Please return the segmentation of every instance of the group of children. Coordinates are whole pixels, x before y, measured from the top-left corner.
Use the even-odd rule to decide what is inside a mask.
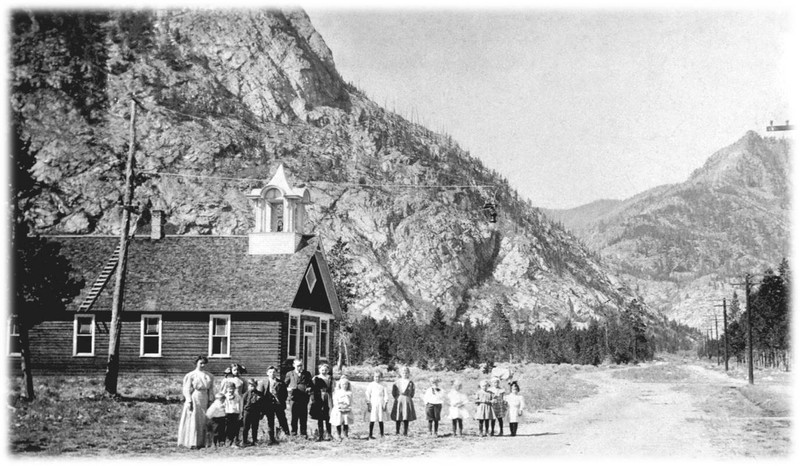
[[[267,379],[264,383],[251,378],[245,382],[242,376],[243,368],[235,363],[231,368],[227,369],[214,401],[207,409],[206,416],[210,424],[211,443],[216,447],[223,446],[241,446],[257,444],[260,420],[267,416],[270,444],[277,443],[276,438],[275,419],[277,418],[280,429],[288,435],[289,431],[285,413],[287,393],[285,386],[277,377],[277,369],[271,365],[267,371]]]
[[[267,416],[269,444],[277,443],[277,434],[281,431],[288,436],[289,429],[286,417],[287,385],[277,378],[277,369],[271,366],[267,371],[267,380],[263,382],[243,378],[244,367],[234,364],[226,372],[213,402],[207,409],[208,429],[211,436],[209,443],[216,447],[253,445],[257,443],[260,420]],[[463,422],[471,417],[468,405],[475,403],[474,417],[478,422],[480,436],[494,435],[499,425],[498,435],[504,435],[504,420],[508,420],[511,436],[516,436],[519,418],[526,407],[517,382],[510,382],[510,394],[501,386],[499,378],[493,377],[490,381],[482,380],[475,395],[471,398],[463,392],[461,380],[454,380],[450,391],[445,393],[438,378],[432,378],[422,397],[429,434],[438,436],[444,405],[448,403],[447,418],[452,421],[453,436],[463,436]],[[318,440],[332,440],[332,426],[336,426],[336,435],[339,440],[348,439],[353,419],[353,391],[349,379],[343,375],[335,384],[328,364],[322,364],[310,384],[310,417],[318,422]],[[414,406],[415,384],[410,378],[410,370],[405,366],[389,390],[381,384],[382,372],[374,371],[372,381],[366,388],[366,417],[369,421],[369,439],[375,439],[374,428],[377,422],[380,436],[384,437],[384,422],[390,419],[395,422],[397,435],[408,435],[409,423],[417,418]]]
[[[441,381],[437,378],[431,378],[429,387],[423,393],[422,400],[425,404],[425,411],[429,434],[437,436],[445,402],[449,405],[447,416],[451,421],[454,436],[463,435],[463,422],[471,416],[467,407],[473,402],[476,406],[474,418],[478,420],[480,436],[495,435],[498,426],[497,435],[504,435],[504,419],[508,419],[511,436],[516,436],[519,419],[526,407],[517,381],[509,383],[510,393],[500,386],[500,378],[492,377],[491,382],[484,380],[479,383],[479,388],[472,401],[466,393],[462,392],[462,382],[458,379],[453,381],[451,390],[446,393],[439,385]],[[400,372],[400,376],[394,383],[390,392],[380,383],[382,375],[380,371],[373,372],[373,380],[366,388],[366,416],[369,420],[369,430],[368,439],[374,439],[374,425],[378,423],[380,436],[384,437],[384,422],[388,417],[395,422],[397,436],[401,431],[407,436],[409,422],[416,420],[416,413],[413,403],[415,388],[408,368],[403,368]],[[342,376],[337,384],[332,396],[333,404],[330,415],[330,423],[335,426],[339,439],[348,438],[349,426],[353,421],[352,410],[352,387],[346,376]],[[393,402],[389,411],[389,401]]]
[[[511,436],[516,436],[519,419],[525,407],[524,398],[519,394],[520,388],[516,381],[509,383],[511,392],[507,394],[505,389],[501,387],[499,378],[493,377],[491,381],[483,380],[479,382],[479,388],[472,401],[476,404],[475,417],[479,426],[479,436],[495,435],[496,427],[499,426],[498,435],[503,436],[504,418],[508,418]],[[452,389],[445,395],[443,390],[439,388],[439,378],[433,378],[430,382],[430,386],[423,395],[423,401],[426,405],[426,417],[428,421],[429,434],[438,435],[438,430],[444,399],[448,401],[449,405],[448,416],[452,423],[453,435],[463,435],[463,421],[471,416],[466,408],[470,403],[469,397],[461,391],[462,385],[461,380],[453,380]]]

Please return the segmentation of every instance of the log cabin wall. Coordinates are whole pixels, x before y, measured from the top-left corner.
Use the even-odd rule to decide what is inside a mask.
[[[141,313],[124,312],[120,344],[120,373],[125,374],[183,374],[193,369],[195,358],[199,355],[209,356],[209,314],[195,312],[143,313],[147,315],[162,315],[161,356],[141,356]],[[104,374],[108,352],[108,330],[110,318],[109,313],[95,313],[94,356],[73,356],[74,320],[71,314],[60,320],[50,320],[35,326],[30,332],[32,367],[33,374]],[[231,316],[230,343],[230,357],[209,357],[208,371],[218,377],[233,361],[247,366],[247,377],[263,378],[269,365],[279,366],[285,354],[285,326],[286,314],[279,312],[247,313],[221,313]],[[12,374],[19,374],[19,357],[11,357],[10,361]]]

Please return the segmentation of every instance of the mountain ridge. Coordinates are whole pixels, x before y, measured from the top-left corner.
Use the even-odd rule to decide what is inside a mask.
[[[625,276],[630,286],[640,289],[648,302],[679,322],[699,325],[703,318],[697,310],[706,301],[732,295],[733,290],[728,283],[746,272],[759,272],[768,267],[775,267],[789,252],[789,163],[790,141],[772,137],[765,138],[749,130],[743,137],[713,154],[682,183],[655,187],[623,201],[610,210],[598,212],[584,205],[572,211],[551,211],[553,218],[560,220]]]
[[[355,315],[396,318],[410,312],[424,321],[439,307],[449,319],[486,320],[496,305],[502,306],[516,328],[553,327],[565,324],[584,325],[592,318],[604,319],[629,306],[638,296],[607,269],[581,242],[519,196],[502,176],[486,167],[446,135],[438,134],[379,107],[338,75],[329,50],[304,13],[293,10],[245,10],[230,11],[160,10],[153,12],[119,12],[75,19],[76,41],[83,50],[93,46],[108,72],[102,87],[108,100],[75,100],[58,87],[33,79],[48,72],[44,63],[38,68],[21,59],[29,47],[51,47],[39,54],[59,57],[71,53],[50,43],[35,42],[44,32],[58,34],[65,18],[51,23],[46,13],[34,13],[38,28],[26,28],[28,18],[16,16],[14,90],[32,86],[31,92],[14,92],[12,109],[36,160],[32,174],[42,189],[21,204],[37,233],[104,234],[119,232],[122,159],[128,148],[129,101],[115,97],[133,92],[143,109],[137,119],[136,162],[143,175],[138,178],[134,204],[145,220],[149,209],[165,210],[169,230],[179,234],[245,234],[254,227],[246,194],[256,181],[268,179],[280,163],[285,165],[291,184],[308,186],[315,206],[308,210],[308,226],[319,233],[328,247],[340,238],[349,244],[360,297],[351,306]],[[61,78],[82,84],[97,78],[90,67]],[[498,223],[488,222],[482,207],[489,199],[498,204]],[[651,322],[664,322],[657,313],[647,310]],[[421,188],[391,188],[398,185],[415,185]],[[89,86],[80,85],[77,92],[88,92]],[[457,184],[476,188],[445,188]]]

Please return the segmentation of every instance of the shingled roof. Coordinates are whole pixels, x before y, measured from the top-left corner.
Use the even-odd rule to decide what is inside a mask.
[[[321,257],[318,247],[318,237],[305,235],[296,254],[276,255],[248,255],[248,236],[168,236],[162,239],[135,238],[130,241],[123,310],[152,312],[189,311],[235,312],[240,311],[289,311],[310,260],[316,254]],[[85,290],[66,308],[76,310],[118,244],[120,238],[109,236],[51,236],[48,240],[62,244],[61,253],[70,260],[75,269],[86,281]],[[113,276],[93,306],[94,311],[110,310],[112,300]]]

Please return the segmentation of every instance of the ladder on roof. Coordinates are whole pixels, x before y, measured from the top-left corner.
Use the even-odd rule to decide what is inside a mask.
[[[102,270],[94,282],[88,293],[78,308],[78,312],[88,312],[92,307],[104,289],[110,279],[113,275],[120,260],[121,244],[118,244]],[[138,225],[138,219],[129,235],[129,239],[134,236]]]
[[[120,245],[118,245],[106,263],[99,275],[95,280],[87,295],[78,308],[78,312],[88,312],[94,304],[116,269],[119,262],[120,254]]]

